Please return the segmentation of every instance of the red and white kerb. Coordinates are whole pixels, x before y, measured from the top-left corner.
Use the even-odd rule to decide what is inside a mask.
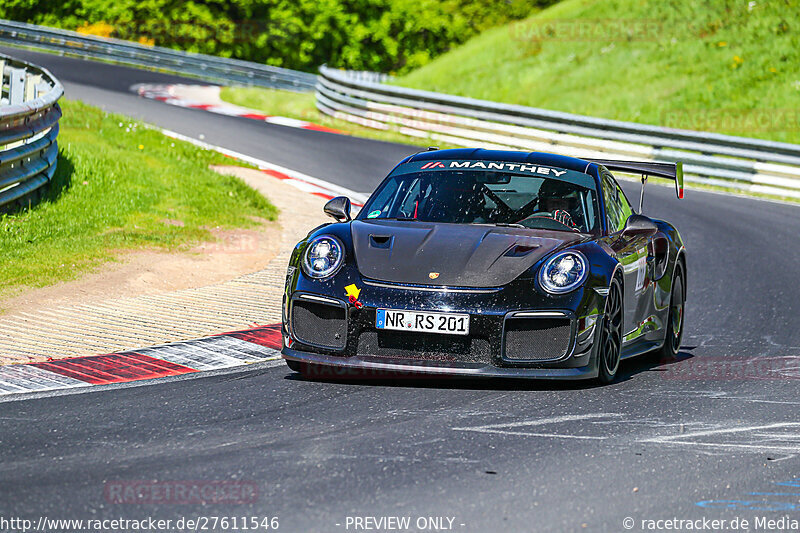
[[[62,389],[148,380],[204,371],[236,367],[280,358],[281,339],[280,324],[275,324],[216,336],[113,354],[70,358],[37,363],[0,366],[0,397],[13,394],[52,391]]]

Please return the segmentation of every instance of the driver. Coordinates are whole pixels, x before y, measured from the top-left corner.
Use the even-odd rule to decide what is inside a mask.
[[[538,193],[540,210],[533,216],[542,216],[554,219],[558,222],[576,230],[580,229],[573,220],[573,216],[578,205],[577,192],[572,184],[563,181],[552,179],[547,179],[542,184]]]

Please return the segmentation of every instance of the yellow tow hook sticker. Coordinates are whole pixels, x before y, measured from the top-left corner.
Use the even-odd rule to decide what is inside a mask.
[[[361,309],[364,305],[358,300],[361,290],[354,283],[345,287],[345,290],[349,300],[357,309]]]

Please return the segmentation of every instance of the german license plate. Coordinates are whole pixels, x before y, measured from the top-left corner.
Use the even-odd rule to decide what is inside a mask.
[[[429,312],[383,309],[377,309],[376,328],[402,331],[465,335],[469,335],[469,323],[470,315],[464,314]]]

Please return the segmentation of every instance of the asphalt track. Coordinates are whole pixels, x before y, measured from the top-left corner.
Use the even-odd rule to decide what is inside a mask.
[[[800,338],[798,273],[800,210],[792,206],[695,191],[679,202],[671,189],[651,185],[645,200],[645,213],[674,221],[687,244],[689,280],[686,335],[680,361],[665,364],[647,357],[624,363],[620,382],[606,387],[549,383],[433,381],[331,383],[300,379],[283,366],[220,376],[4,403],[0,408],[0,517],[99,518],[173,518],[199,516],[278,516],[283,531],[346,531],[347,516],[453,517],[455,531],[622,531],[625,517],[636,519],[632,531],[642,531],[642,519],[723,519],[800,518]],[[169,106],[130,95],[126,87],[137,82],[177,81],[170,76],[13,50],[13,54],[45,65],[65,83],[68,98],[78,98],[196,137],[357,190],[370,191],[397,159],[414,148],[262,123]],[[114,504],[104,498],[106,484],[126,480],[241,480],[255,483],[260,491],[254,502],[234,505]]]

